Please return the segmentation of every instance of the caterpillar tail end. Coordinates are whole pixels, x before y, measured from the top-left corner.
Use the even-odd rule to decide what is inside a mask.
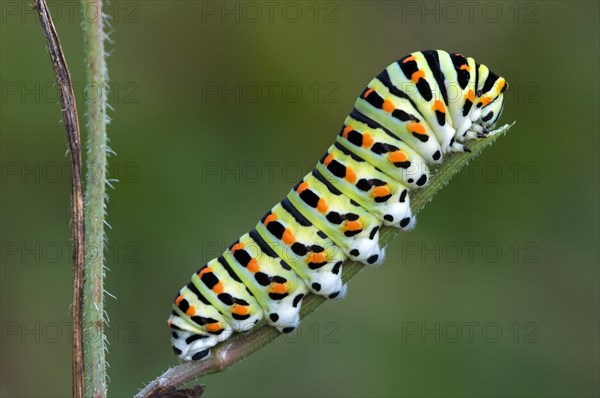
[[[191,332],[180,330],[173,330],[171,338],[172,347],[174,352],[181,360],[188,361],[192,361],[205,360],[209,358],[211,354],[210,349],[214,344],[211,344],[210,339],[204,339],[203,336]]]
[[[177,314],[171,314],[167,323],[168,326],[171,330],[171,344],[173,351],[181,360],[188,361],[193,361],[204,360],[210,357],[210,349],[219,342],[219,338],[213,335],[207,334],[188,324]]]

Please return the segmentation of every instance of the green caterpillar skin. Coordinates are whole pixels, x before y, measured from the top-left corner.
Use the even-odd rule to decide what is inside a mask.
[[[243,235],[219,257],[210,261],[192,275],[191,281],[176,295],[168,325],[172,330],[172,345],[176,355],[185,360],[199,360],[209,357],[211,347],[229,338],[232,333],[248,331],[262,319],[282,332],[289,333],[298,326],[302,300],[309,292],[331,298],[342,297],[347,290],[341,279],[343,263],[349,259],[371,265],[381,263],[385,250],[379,245],[379,231],[382,225],[409,230],[415,223],[409,204],[409,191],[425,186],[429,180],[429,165],[443,162],[445,156],[453,152],[468,151],[465,141],[485,138],[500,130],[491,131],[502,111],[506,81],[470,58],[437,50],[415,52],[390,65],[369,83],[357,100],[334,143],[320,160],[315,169],[300,181],[286,197],[266,214],[252,231]]]

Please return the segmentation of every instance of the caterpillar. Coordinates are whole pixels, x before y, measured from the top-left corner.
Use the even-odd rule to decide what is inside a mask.
[[[168,323],[174,352],[183,360],[201,360],[210,356],[210,348],[227,339],[235,332],[247,332],[262,320],[284,333],[291,333],[299,325],[299,313],[303,298],[310,293],[332,298],[342,298],[348,289],[341,279],[343,263],[349,259],[370,265],[382,263],[386,252],[379,242],[379,231],[382,225],[407,230],[414,226],[416,218],[411,214],[409,191],[424,187],[430,179],[430,165],[442,164],[445,156],[455,152],[469,151],[467,140],[487,138],[503,128],[492,130],[502,111],[507,81],[473,59],[439,50],[413,52],[391,64],[369,83],[358,98],[335,140],[313,169],[277,204],[262,217],[254,229],[240,237],[218,258],[210,260],[191,276],[191,281],[177,293]]]

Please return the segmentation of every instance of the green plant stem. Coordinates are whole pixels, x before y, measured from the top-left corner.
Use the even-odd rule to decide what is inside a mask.
[[[160,376],[151,382],[137,394],[134,398],[160,397],[187,382],[201,376],[220,372],[271,342],[281,335],[276,329],[264,324],[246,334],[236,334],[230,339],[218,345],[212,349],[211,357],[205,361],[193,362],[185,362],[167,370]],[[429,183],[422,189],[410,191],[410,207],[414,215],[420,212],[439,190],[449,183],[452,178],[487,147],[492,144],[502,135],[506,133],[513,124],[500,127],[498,133],[491,137],[470,143],[471,152],[457,153],[447,157],[443,164],[433,171]],[[321,305],[326,299],[320,296],[310,294],[303,300],[300,315],[301,319],[305,317]],[[360,263],[349,261],[343,265],[343,279],[345,283],[365,267]],[[399,233],[397,229],[389,227],[383,227],[379,238],[383,247]]]
[[[86,89],[88,144],[87,181],[85,199],[87,228],[86,233],[86,277],[84,291],[84,358],[86,397],[93,397],[97,398],[106,396],[106,366],[105,355],[106,347],[104,309],[104,260],[105,238],[106,175],[108,150],[106,129],[107,119],[106,115],[108,82],[104,43],[106,38],[103,23],[102,0],[81,0],[82,10],[82,23],[85,41],[84,47],[86,71]]]

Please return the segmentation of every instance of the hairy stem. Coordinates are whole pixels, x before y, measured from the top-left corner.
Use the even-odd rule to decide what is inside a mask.
[[[236,334],[230,339],[218,345],[212,349],[211,357],[205,361],[193,362],[186,362],[169,369],[156,379],[151,382],[134,397],[143,398],[163,396],[165,392],[201,376],[220,372],[271,342],[281,335],[277,330],[267,325],[263,325],[246,334]],[[418,214],[432,198],[440,190],[461,170],[487,147],[493,143],[513,125],[505,125],[499,129],[497,134],[491,137],[470,143],[471,152],[459,153],[447,157],[444,163],[434,170],[427,186],[422,189],[410,191],[410,203],[413,214]],[[305,317],[326,301],[325,297],[310,294],[303,300],[300,314],[301,318]],[[346,283],[365,267],[357,262],[349,261],[343,265],[343,279]],[[383,227],[380,236],[382,246],[386,245],[398,234],[397,229],[389,227]]]
[[[71,222],[73,246],[72,307],[72,391],[73,397],[84,398],[84,366],[82,320],[82,307],[85,272],[85,219],[84,210],[81,159],[80,130],[78,118],[77,107],[69,71],[51,15],[45,0],[36,0],[34,6],[38,13],[42,29],[45,36],[55,75],[59,92],[63,118],[71,157]]]
[[[86,277],[84,295],[84,328],[86,397],[106,397],[106,363],[105,359],[106,343],[104,332],[105,321],[104,316],[104,263],[105,236],[106,176],[108,148],[106,131],[107,117],[106,111],[107,105],[108,76],[105,59],[106,55],[104,45],[105,38],[102,7],[102,0],[81,0],[86,72],[86,81],[85,88],[87,109],[88,155],[85,198],[87,231],[86,238],[87,251],[86,260]]]

